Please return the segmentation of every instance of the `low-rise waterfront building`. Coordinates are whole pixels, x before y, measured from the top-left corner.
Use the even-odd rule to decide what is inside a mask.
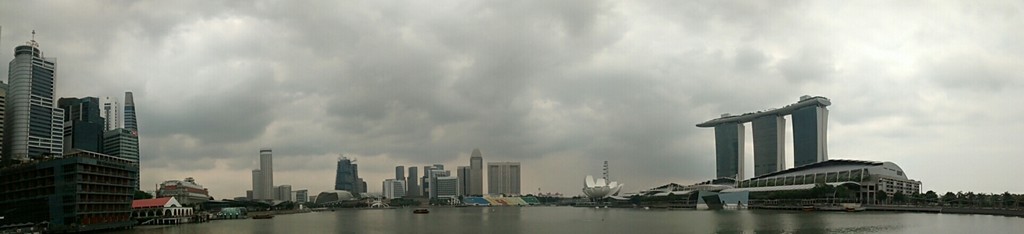
[[[189,223],[194,214],[192,207],[185,207],[174,197],[160,197],[160,198],[133,200],[132,204],[132,216],[142,225],[150,224],[155,225]]]
[[[169,180],[162,183],[158,186],[156,197],[172,197],[176,198],[176,201],[186,205],[192,205],[201,203],[211,199],[210,198],[208,190],[202,186],[196,183],[192,177],[189,177],[184,180]]]
[[[884,192],[890,196],[896,193],[909,194],[920,194],[921,182],[909,179],[903,169],[891,162],[864,161],[858,160],[838,160],[834,159],[767,174],[739,182],[736,188],[722,190],[721,192],[731,192],[748,191],[752,193],[791,190],[811,189],[817,184],[826,184],[834,186],[846,186],[857,192],[857,198],[864,202],[873,203],[878,192]]]

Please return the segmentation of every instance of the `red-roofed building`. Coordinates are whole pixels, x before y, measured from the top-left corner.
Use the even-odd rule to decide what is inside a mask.
[[[188,223],[193,215],[193,209],[190,207],[184,207],[173,197],[163,197],[159,198],[134,200],[132,203],[133,216],[141,225],[152,224],[173,224]]]

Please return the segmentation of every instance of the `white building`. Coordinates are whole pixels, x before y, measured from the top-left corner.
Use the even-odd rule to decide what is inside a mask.
[[[434,187],[436,194],[435,198],[446,198],[453,199],[459,197],[458,190],[458,178],[453,176],[444,176],[440,177],[437,177],[436,182]]]
[[[519,162],[492,162],[487,164],[488,166],[488,193],[494,195],[500,194],[511,195],[517,195],[521,194],[520,185],[521,187],[520,172],[521,170]]]
[[[383,196],[390,199],[397,198],[406,197],[406,185],[404,180],[386,179],[383,183]]]
[[[279,186],[275,186],[274,189],[275,193],[274,198],[274,200],[289,201],[293,201],[292,198],[292,187],[289,185],[281,185]]]

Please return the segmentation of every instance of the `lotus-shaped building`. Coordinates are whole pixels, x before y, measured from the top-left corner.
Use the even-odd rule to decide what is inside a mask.
[[[590,198],[595,199],[599,199],[606,198],[612,196],[617,195],[619,191],[624,184],[620,184],[614,181],[607,183],[604,178],[599,178],[595,181],[592,175],[588,175],[584,181],[585,185],[583,189],[584,194]]]

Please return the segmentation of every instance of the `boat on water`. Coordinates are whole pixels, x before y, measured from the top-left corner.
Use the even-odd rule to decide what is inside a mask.
[[[261,214],[259,215],[253,215],[252,218],[255,219],[272,219],[274,216],[271,214]]]
[[[814,211],[817,209],[813,206],[804,206],[800,209],[803,211]]]
[[[429,213],[429,210],[427,209],[416,209],[412,212],[415,214],[425,214]]]

